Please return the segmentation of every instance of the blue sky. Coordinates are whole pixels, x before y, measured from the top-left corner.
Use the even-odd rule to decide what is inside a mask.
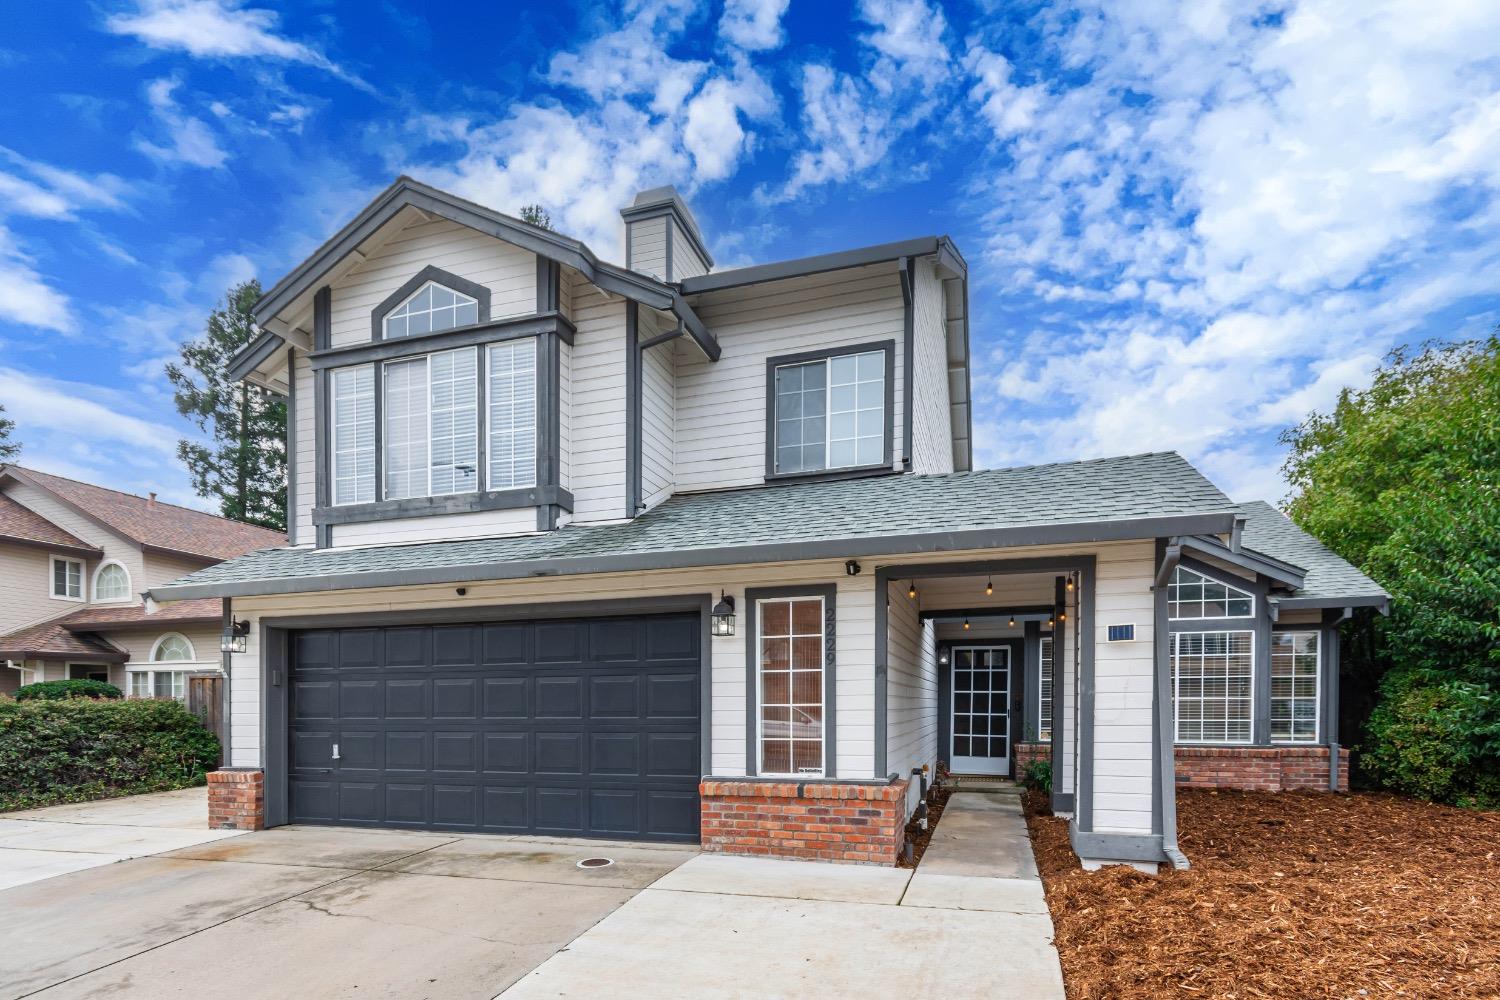
[[[230,283],[252,276],[272,283],[402,171],[506,211],[541,201],[559,229],[620,260],[620,209],[637,189],[673,182],[686,194],[722,267],[934,233],[952,234],[970,262],[978,461],[991,466],[1178,448],[1238,499],[1281,498],[1279,431],[1367,376],[1392,345],[1486,333],[1500,317],[1500,11],[1492,0],[1021,4],[924,0],[636,0],[622,5],[309,0],[104,0],[10,5],[0,50],[0,356],[0,402],[16,422],[28,465],[193,503],[174,448],[184,432],[160,370]]]

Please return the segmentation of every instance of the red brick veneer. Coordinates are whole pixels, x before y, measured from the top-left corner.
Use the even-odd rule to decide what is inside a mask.
[[[1178,746],[1175,751],[1176,779],[1178,787],[1211,787],[1258,791],[1307,790],[1329,790],[1329,748],[1324,746],[1248,747],[1208,747]],[[1339,758],[1338,791],[1348,791],[1348,754],[1341,752]]]
[[[1013,747],[1014,774],[1018,780],[1025,777],[1027,766],[1036,761],[1051,761],[1051,742],[1016,742]]]
[[[224,769],[208,773],[208,793],[209,825],[211,829],[260,830],[265,826],[264,776],[262,771],[253,769]]]
[[[887,865],[894,865],[904,841],[905,809],[908,780],[902,779],[883,784],[705,779],[701,784],[701,848],[706,852]]]

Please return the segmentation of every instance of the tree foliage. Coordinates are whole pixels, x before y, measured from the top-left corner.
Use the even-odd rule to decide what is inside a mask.
[[[211,438],[207,444],[185,439],[179,441],[178,454],[188,468],[196,493],[218,502],[222,516],[285,531],[286,469],[286,403],[260,388],[232,381],[227,374],[230,360],[259,334],[249,311],[261,294],[259,283],[253,279],[230,288],[220,306],[209,314],[204,335],[183,345],[180,362],[169,363],[165,371],[174,388],[174,399],[178,410]]]
[[[550,215],[540,203],[535,203],[522,206],[519,213],[521,220],[531,225],[548,230],[553,230]]]
[[[36,682],[19,687],[14,694],[15,701],[29,701],[66,700],[74,698],[119,699],[123,697],[121,690],[116,686],[103,681],[87,679],[67,679],[61,680]]]
[[[13,434],[15,426],[14,420],[4,417],[5,407],[0,403],[0,463],[9,462],[18,456],[22,447],[21,442],[13,440]]]
[[[1330,414],[1314,414],[1283,437],[1291,451],[1284,470],[1294,490],[1289,513],[1298,524],[1370,575],[1393,595],[1391,615],[1351,625],[1346,645],[1356,693],[1361,683],[1374,704],[1364,762],[1373,777],[1399,790],[1452,801],[1484,799],[1487,780],[1500,765],[1500,338],[1393,351],[1366,391],[1345,391]]]

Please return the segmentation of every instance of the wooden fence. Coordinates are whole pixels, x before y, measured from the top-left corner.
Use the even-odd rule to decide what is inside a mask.
[[[187,679],[187,708],[208,729],[218,737],[221,747],[221,767],[227,758],[228,736],[223,700],[223,676],[216,673],[190,674]]]

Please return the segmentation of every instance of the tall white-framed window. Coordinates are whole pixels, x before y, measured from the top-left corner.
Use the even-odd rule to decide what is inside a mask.
[[[403,303],[387,314],[384,320],[384,337],[388,339],[434,333],[478,323],[478,304],[476,299],[430,280]]]
[[[758,774],[769,776],[814,776],[824,774],[825,721],[824,716],[825,621],[823,597],[815,596],[758,600],[756,609],[759,650],[759,693]]]
[[[132,599],[130,574],[124,565],[116,561],[109,561],[100,565],[96,571],[93,581],[93,594],[95,602],[122,602]]]
[[[84,572],[86,566],[82,560],[54,555],[50,557],[50,595],[53,599],[81,602],[85,600]]]
[[[331,444],[332,458],[332,502],[337,505],[373,502],[376,498],[375,453],[376,444],[374,368],[369,364],[334,370],[331,374],[332,424]]]
[[[772,473],[780,475],[877,466],[885,461],[889,429],[887,425],[887,351],[883,349],[777,365],[773,374],[773,426]]]
[[[1040,637],[1038,696],[1038,741],[1051,741],[1053,713],[1054,641],[1051,635]]]
[[[1317,631],[1276,631],[1271,634],[1270,707],[1270,737],[1273,742],[1313,743],[1317,741],[1321,698],[1320,635]]]
[[[529,487],[535,484],[537,403],[536,388],[536,339],[524,339],[489,345],[487,349],[487,430],[488,482],[490,490]]]
[[[1250,618],[1254,616],[1254,596],[1250,592],[1237,588],[1182,567],[1177,566],[1168,589],[1169,618],[1173,620]]]
[[[1184,743],[1251,743],[1253,738],[1254,636],[1253,631],[1207,631],[1203,632],[1173,632],[1171,636],[1176,741]]]
[[[384,410],[383,449],[385,499],[447,495],[478,490],[477,348],[468,347],[385,363],[383,371]]]

